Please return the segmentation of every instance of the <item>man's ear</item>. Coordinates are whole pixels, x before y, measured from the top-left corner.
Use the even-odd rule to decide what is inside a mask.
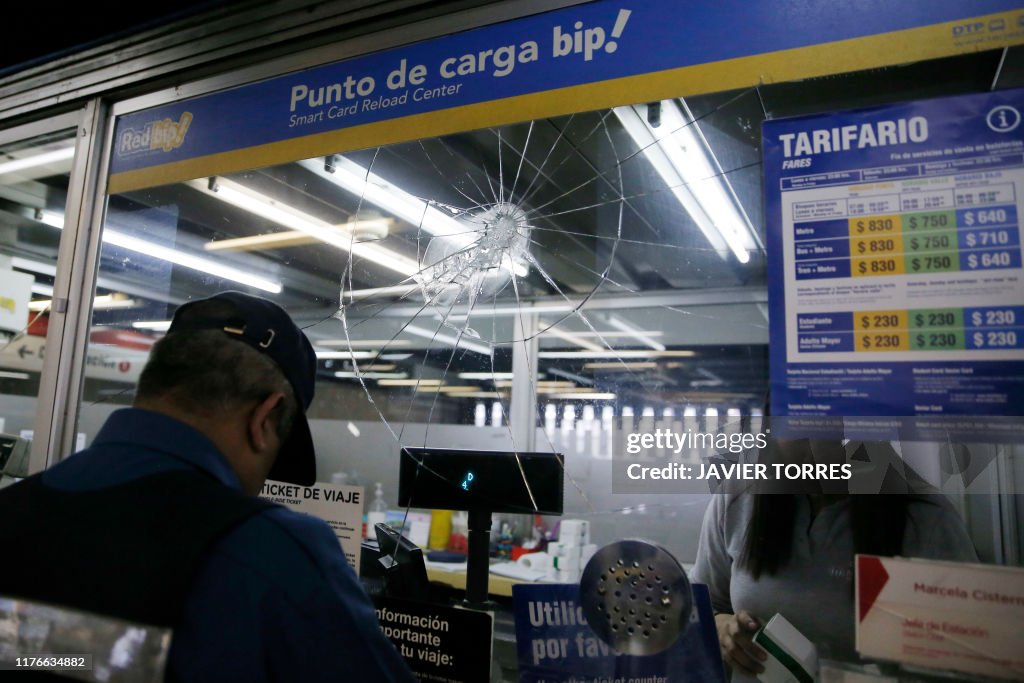
[[[252,449],[258,452],[263,452],[272,446],[271,437],[276,438],[280,412],[278,407],[283,405],[284,393],[276,392],[269,395],[255,406],[249,414],[248,427],[248,436]]]

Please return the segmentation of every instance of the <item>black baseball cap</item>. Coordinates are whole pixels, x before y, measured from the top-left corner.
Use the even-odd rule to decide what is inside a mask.
[[[258,352],[266,354],[277,364],[293,388],[296,398],[303,409],[296,415],[291,432],[284,443],[268,476],[272,479],[307,486],[316,482],[316,462],[313,442],[305,413],[313,400],[317,362],[314,350],[306,335],[298,328],[284,309],[270,300],[236,291],[226,291],[208,298],[187,302],[176,310],[167,334],[206,330],[221,330],[232,338],[246,343]],[[225,304],[226,312],[213,315],[201,309],[192,311],[197,304],[215,301]]]

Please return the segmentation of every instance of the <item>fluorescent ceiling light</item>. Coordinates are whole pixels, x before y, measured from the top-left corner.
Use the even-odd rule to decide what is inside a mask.
[[[103,242],[140,253],[178,265],[246,285],[272,293],[277,294],[283,290],[282,284],[205,258],[196,256],[108,229],[103,230]]]
[[[434,388],[442,386],[446,381],[443,379],[429,379],[423,378],[421,379],[382,379],[377,382],[379,386],[397,386],[430,387]]]
[[[0,378],[4,379],[27,380],[30,378],[30,374],[22,372],[6,371],[0,371]]]
[[[666,100],[661,102],[661,121],[657,128],[651,126],[645,114],[637,108],[645,105],[617,107],[613,110],[627,131],[715,249],[724,256],[727,247],[742,264],[750,260],[749,250],[756,248],[749,220],[736,200],[726,178],[721,173],[711,151],[683,100]],[[687,112],[685,118],[680,106]]]
[[[476,391],[474,392],[455,392],[447,394],[446,395],[451,398],[463,398],[486,399],[498,399],[507,398],[508,394],[507,393],[499,392]]]
[[[402,285],[342,291],[342,296],[352,301],[378,297],[405,297],[419,290],[420,286],[417,284]]]
[[[654,361],[626,362],[616,362],[612,361],[606,362],[589,362],[584,364],[584,369],[616,370],[620,370],[624,371],[640,369],[655,369],[660,365]]]
[[[555,337],[569,342],[575,346],[593,351],[603,351],[605,347],[585,339],[573,333],[564,331],[556,327],[553,327],[546,330],[546,335]]]
[[[316,342],[318,346],[349,346],[353,348],[367,347],[374,348],[400,346],[408,346],[413,343],[408,340],[374,340],[354,339],[350,340],[342,339],[321,339]]]
[[[328,171],[321,159],[312,159],[296,162],[301,166],[347,191],[372,204],[432,235],[443,238],[462,248],[471,246],[476,240],[477,231],[470,222],[457,220],[347,158],[336,154],[333,158],[332,171]],[[502,267],[523,278],[529,273],[529,268],[524,264],[512,262],[506,253],[503,258]]]
[[[540,302],[526,303],[522,304],[494,305],[495,306],[477,305],[472,312],[473,316],[491,317],[508,316],[516,316],[526,313],[534,312],[541,313],[565,313],[577,311],[577,305],[568,302],[562,303],[552,303]],[[470,315],[462,313],[453,313],[446,318],[451,321],[463,321],[468,319]]]
[[[622,320],[615,315],[608,315],[607,320],[608,324],[630,335],[638,341],[651,348],[658,351],[665,351],[666,347],[630,324]]]
[[[539,395],[548,395],[557,393],[562,394],[588,392],[593,392],[594,388],[572,386],[546,386],[544,387],[538,386],[536,390]]]
[[[575,400],[615,400],[617,397],[615,393],[591,392],[582,392],[578,393],[553,393],[546,396],[550,399]]]
[[[403,331],[432,341],[446,346],[462,348],[468,350],[487,356],[492,356],[492,349],[488,346],[465,339],[464,335],[459,336],[449,335],[411,325],[406,325]]]
[[[171,320],[165,320],[163,321],[137,321],[132,323],[132,328],[158,331],[166,331],[170,328]]]
[[[586,338],[603,338],[607,339],[614,338],[630,337],[635,338],[638,333],[648,337],[657,337],[665,335],[663,331],[647,330],[637,330],[639,329],[628,332],[603,330],[599,332],[591,331],[575,331],[571,333],[577,337]],[[547,331],[541,333],[543,336],[548,334]],[[524,309],[528,307],[524,306]]]
[[[319,360],[347,360],[370,359],[378,358],[380,352],[372,351],[315,351],[316,358]]]
[[[497,380],[503,380],[512,379],[514,375],[510,372],[461,372],[457,374],[460,379],[473,380],[486,380],[490,381]]]
[[[342,379],[372,379],[376,380],[385,379],[399,379],[406,378],[408,374],[401,372],[362,372],[358,373],[353,371],[339,371],[334,373],[334,377]]]
[[[356,242],[350,232],[338,230],[335,226],[238,183],[222,177],[217,177],[211,190],[209,181],[199,180],[188,181],[184,184],[202,193],[281,225],[306,234],[320,241],[406,276],[411,276],[419,272],[419,266],[415,260],[371,242]]]
[[[542,380],[536,382],[535,385],[539,388],[556,388],[560,389],[573,388],[577,386],[573,381]],[[494,383],[496,388],[509,388],[513,386],[514,380],[508,379],[510,380],[499,380]]]
[[[614,358],[628,359],[639,358],[684,357],[691,357],[696,354],[692,351],[661,351],[629,350],[609,350],[600,352],[590,351],[542,351],[538,353],[539,358],[558,359],[578,358],[585,359]]]
[[[333,172],[327,171],[322,159],[309,159],[297,162],[302,167],[368,202],[433,235],[452,238],[467,244],[474,240],[467,227],[452,217],[431,206],[345,157],[334,156]]]
[[[31,293],[49,297],[53,297],[53,287],[48,285],[33,282],[30,289]]]
[[[16,256],[11,258],[10,264],[14,268],[48,276],[56,276],[56,265],[52,263],[44,263]]]
[[[124,309],[138,307],[138,303],[135,299],[128,298],[122,295],[103,295],[94,297],[93,304],[93,308],[99,310]],[[48,310],[52,304],[51,298],[46,300],[41,300],[33,301],[28,304],[28,309],[32,311],[39,311]]]
[[[276,232],[244,237],[218,240],[206,243],[203,248],[208,251],[230,250],[235,251],[249,251],[307,245],[319,242],[316,238],[306,232],[295,230],[290,231]],[[351,242],[353,233],[360,230],[371,230],[386,235],[393,221],[382,218],[354,221],[327,228],[337,233],[339,237]]]
[[[280,282],[267,279],[239,269],[224,265],[210,259],[194,255],[135,237],[105,226],[102,235],[103,242],[204,273],[276,294],[282,291],[283,287]],[[64,215],[43,210],[41,221],[58,229],[63,229]]]
[[[0,175],[8,174],[27,169],[67,160],[71,159],[74,154],[74,146],[53,150],[0,163]]]

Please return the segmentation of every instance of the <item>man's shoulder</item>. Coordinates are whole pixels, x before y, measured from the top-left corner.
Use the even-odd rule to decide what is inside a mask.
[[[223,537],[210,552],[213,558],[232,565],[236,576],[243,571],[253,579],[296,594],[295,598],[300,601],[310,592],[335,579],[338,572],[351,573],[337,537],[326,522],[310,515],[299,513],[278,505],[273,505],[248,519]]]

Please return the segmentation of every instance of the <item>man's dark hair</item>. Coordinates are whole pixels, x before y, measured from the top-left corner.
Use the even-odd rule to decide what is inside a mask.
[[[298,410],[298,404],[292,387],[283,373],[272,359],[219,330],[182,331],[167,335],[153,346],[149,359],[141,374],[136,393],[138,399],[162,399],[191,414],[214,415],[252,400],[261,401],[274,392],[281,392],[286,396],[279,411],[278,434],[282,440],[287,437]],[[203,316],[221,314],[222,302],[211,301],[195,304],[188,313]]]

